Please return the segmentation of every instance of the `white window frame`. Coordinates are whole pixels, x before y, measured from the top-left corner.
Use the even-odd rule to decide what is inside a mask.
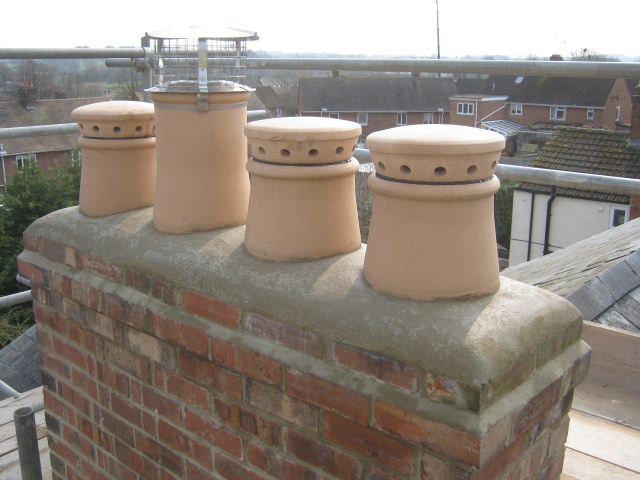
[[[474,104],[472,103],[460,102],[457,105],[457,113],[461,115],[474,115]]]
[[[586,115],[587,120],[593,120],[595,117],[595,109],[591,108],[590,108],[588,109],[587,110],[587,117]]]
[[[621,121],[620,120],[621,112],[621,108],[622,107],[618,106],[616,107],[615,120],[617,122]]]
[[[329,118],[338,119],[340,118],[340,114],[338,113],[329,113]]]
[[[25,155],[16,155],[15,160],[16,163],[18,167],[22,168],[24,167],[26,162],[35,162],[37,165],[37,161],[36,154],[29,154]]]
[[[359,112],[361,113],[357,113],[357,123],[364,126],[368,125],[368,113],[364,112]]]
[[[611,208],[610,213],[609,228],[615,228],[615,227],[626,223],[629,221],[630,207],[623,205],[618,205]],[[613,225],[616,218],[616,212],[624,212],[624,222],[618,225]]]
[[[407,112],[398,112],[397,115],[397,125],[407,125]]]
[[[435,124],[436,122],[435,113],[433,112],[426,112],[425,114],[424,112],[423,123],[424,124]]]
[[[550,119],[555,120],[566,121],[567,111],[566,107],[563,107],[554,106],[550,107]]]
[[[513,115],[522,115],[523,113],[523,104],[521,103],[511,103],[510,114]]]
[[[276,117],[282,117],[282,109],[280,108],[276,108],[275,111]]]
[[[523,76],[517,76],[514,82],[516,84],[521,84],[523,81],[525,77]]]

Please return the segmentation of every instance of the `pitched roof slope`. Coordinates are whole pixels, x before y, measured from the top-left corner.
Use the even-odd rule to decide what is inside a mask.
[[[617,79],[605,78],[554,77],[514,76],[492,75],[486,79],[479,93],[486,95],[508,95],[510,102],[528,104],[591,107],[604,107]],[[515,79],[522,79],[518,84]]]
[[[424,112],[449,111],[449,97],[457,92],[452,78],[374,77],[302,77],[299,84],[299,107],[302,112],[319,112],[324,109],[336,112]]]
[[[36,326],[34,325],[28,329],[11,343],[0,350],[0,379],[10,386],[15,390],[19,392],[25,392],[42,385],[41,376],[41,371],[37,340],[36,335]],[[0,393],[0,400],[7,398],[9,397]]]
[[[550,291],[566,298],[578,308],[586,320],[635,332],[640,332],[640,218],[606,231],[548,255],[502,270],[501,275]]]
[[[629,132],[620,132],[582,128],[563,127],[556,130],[553,136],[545,145],[533,163],[533,167],[636,179],[640,178],[640,148],[628,145]],[[559,187],[556,193],[561,196],[628,204],[630,196],[612,193],[596,192]],[[514,188],[538,193],[549,194],[553,187],[523,182],[518,184]]]
[[[105,101],[107,97],[97,97],[93,98],[45,100],[38,100],[36,109],[30,110],[25,109],[23,105],[17,101],[0,103],[0,128],[72,123],[71,112],[78,107],[94,103]],[[80,134],[72,134],[68,135],[61,135],[29,137],[2,140],[5,149],[9,154],[63,150],[68,150],[76,148],[76,140]]]

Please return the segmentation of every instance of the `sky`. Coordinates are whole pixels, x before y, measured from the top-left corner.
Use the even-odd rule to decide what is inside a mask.
[[[26,3],[5,0],[0,10],[3,21],[0,30],[0,48],[140,46],[140,38],[147,32],[171,26],[225,26],[255,31],[261,39],[247,44],[248,49],[280,52],[355,55],[413,55],[428,57],[437,54],[436,3],[439,13],[441,58],[457,58],[505,55],[514,58],[526,58],[532,54],[543,59],[557,53],[569,58],[571,53],[585,48],[631,61],[640,60],[640,45],[637,34],[640,24],[640,0],[609,0],[598,2],[599,8],[587,7],[595,3],[582,0],[397,0],[391,2],[370,0],[323,0],[317,3],[294,0],[244,0],[240,1],[192,0],[185,2],[149,2],[114,0],[107,2],[32,0]]]

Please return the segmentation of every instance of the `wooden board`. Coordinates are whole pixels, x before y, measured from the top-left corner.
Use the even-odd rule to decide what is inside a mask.
[[[583,340],[592,348],[591,363],[587,378],[597,382],[640,393],[640,335],[584,321],[583,328]]]
[[[593,457],[598,458],[610,464],[617,466],[635,473],[638,479],[640,474],[640,431],[627,427],[581,412],[573,410],[570,413],[570,427],[566,446],[572,450]]]
[[[565,461],[561,480],[638,480],[638,473],[623,468],[600,460],[573,450],[567,449],[565,453]]]
[[[20,480],[22,479],[19,459],[17,450],[7,455],[0,457],[0,478],[3,480]],[[52,472],[51,468],[48,443],[46,437],[38,441],[40,453],[41,467],[43,476],[43,480],[50,480],[52,477]]]
[[[636,393],[610,386],[601,384],[587,379],[575,389],[574,397],[572,407],[575,410],[593,415],[606,420],[638,430],[640,430],[640,396]]]

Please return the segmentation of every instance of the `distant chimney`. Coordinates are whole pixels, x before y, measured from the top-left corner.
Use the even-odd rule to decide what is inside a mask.
[[[36,101],[36,89],[32,82],[28,81],[18,86],[18,96],[19,100],[27,110],[33,110],[37,108]]]
[[[631,124],[631,128],[629,144],[635,146],[640,146],[640,84],[633,89],[631,97],[632,101]]]

